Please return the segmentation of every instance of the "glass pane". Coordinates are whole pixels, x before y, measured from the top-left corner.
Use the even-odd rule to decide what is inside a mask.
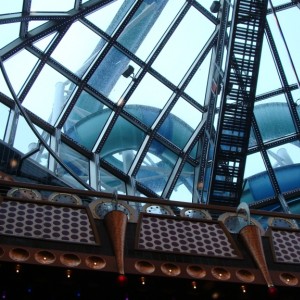
[[[187,13],[185,17],[182,21],[153,64],[153,68],[160,72],[168,79],[177,85],[183,77],[186,72],[195,59],[197,55],[203,47],[214,30],[213,24],[207,20],[204,16],[192,7]],[[196,36],[194,33],[193,28],[197,28],[198,32]]]
[[[32,30],[40,26],[41,25],[46,23],[48,21],[30,21],[28,24],[28,31]]]
[[[171,195],[170,200],[176,200],[186,202],[192,202],[192,196],[194,180],[194,174],[195,170],[189,163],[185,163],[185,164],[181,173],[178,179],[172,194]]]
[[[125,183],[121,180],[102,168],[100,168],[100,176],[101,190],[102,192],[111,193],[117,191],[118,194],[126,194],[126,190]]]
[[[146,74],[142,81],[131,96],[124,109],[132,114],[146,125],[150,126],[159,113],[169,99],[172,93],[173,92],[150,74]],[[134,105],[138,103],[138,108],[136,111],[130,107]]]
[[[112,90],[117,84],[119,80],[123,80],[121,77],[122,73],[126,70],[129,63],[129,58],[115,48],[111,48],[103,60],[97,68],[88,82],[90,85],[105,96],[108,97]]]
[[[89,94],[83,91],[69,115],[63,128],[65,133],[77,142],[85,147],[90,150],[92,149],[95,143],[107,120],[111,113],[111,110],[106,107],[99,101]]]
[[[129,61],[128,65],[124,65],[124,70],[123,68],[122,76],[120,76],[118,80],[114,86],[109,94],[109,98],[116,103],[122,103],[122,99],[126,96],[127,91],[131,86],[134,82],[135,77],[137,72],[139,72],[140,68],[138,65],[131,61]]]
[[[87,158],[82,155],[65,144],[62,142],[59,146],[59,156],[60,158],[67,167],[74,173],[84,182],[88,183],[89,181],[89,162]],[[82,188],[82,185],[61,166],[58,163],[57,168],[57,176],[61,178],[62,178],[68,182],[72,183],[73,186],[77,186]]]
[[[202,113],[197,109],[185,100],[183,98],[179,98],[175,105],[171,111],[171,115],[172,114],[176,116],[193,129],[194,129],[198,126],[202,119]],[[183,113],[184,110],[184,115]]]
[[[268,198],[274,197],[275,195],[270,179],[266,170],[260,153],[254,153],[256,154],[248,155],[247,157],[245,173],[245,178],[247,178],[246,182],[246,186],[244,187],[243,200],[248,203]]]
[[[144,159],[142,164],[137,174],[137,180],[147,187],[152,190],[160,196],[177,160],[177,156],[173,152],[169,150],[163,145],[154,139],[151,144],[148,152]]]
[[[51,66],[46,65],[41,72],[27,95],[23,103],[24,107],[30,110],[44,120],[52,124],[56,121],[57,117],[57,112],[63,105],[65,101],[64,86],[69,83],[65,77],[50,67]]]
[[[38,58],[27,51],[25,50],[21,50],[9,59],[5,61],[4,65],[7,73],[10,79],[12,85],[16,94],[18,94],[20,90],[24,84],[27,79],[27,78],[32,71],[38,60]]]
[[[185,92],[201,105],[204,105],[205,101],[206,87],[207,89],[206,83],[207,81],[210,64],[211,56],[211,50],[210,52],[200,66],[197,71],[192,78],[192,79],[185,89]]]
[[[282,145],[267,150],[269,157],[270,160],[274,168],[287,166],[300,163],[300,157],[299,153],[300,149],[299,147],[300,145],[299,141],[295,141],[295,142]]]
[[[196,0],[196,2],[197,2],[207,10],[210,11],[210,8],[212,4],[212,1],[206,1],[200,0]]]
[[[300,39],[299,34],[295,33],[295,28],[300,28],[300,16],[299,5],[294,7],[288,10],[283,10],[277,13],[278,20],[286,42],[288,46],[288,51],[290,52],[291,58],[297,74],[299,77],[300,71],[300,60],[299,51]],[[291,71],[290,82],[295,83],[296,81],[296,76],[293,69]],[[293,68],[290,61],[286,63],[289,65],[289,68]]]
[[[166,5],[167,1],[144,1],[138,8],[130,22],[126,27],[118,39],[118,42],[127,48],[132,52],[135,53],[143,41],[145,37],[151,29],[156,20],[159,16]],[[164,32],[162,29],[170,23],[166,23],[162,28],[159,29],[160,36]],[[144,53],[142,57],[146,57],[148,55],[152,48],[148,46],[148,53]],[[166,21],[171,19],[168,18]],[[180,0],[176,2],[181,2]]]
[[[267,151],[270,160],[274,169],[275,175],[280,187],[281,192],[286,192],[299,189],[300,185],[299,179],[300,175],[300,154],[299,141],[293,144],[287,144],[275,147]]]
[[[50,35],[49,35],[44,38],[39,40],[33,44],[36,47],[42,51],[45,51],[46,49],[49,45],[57,33],[55,32]]]
[[[136,55],[142,59],[142,60],[146,60],[150,53],[164,33],[169,25],[175,17],[178,12],[183,5],[185,1],[181,0],[175,1],[153,1],[146,6],[144,10],[140,15],[144,15],[145,11],[147,16],[146,19],[150,22],[153,17],[157,18],[154,24],[148,30],[144,35],[143,41],[136,52]],[[152,10],[156,10],[157,14],[158,15],[152,16]],[[143,22],[144,28],[146,27],[144,21],[145,17],[143,17],[140,22]],[[133,20],[128,26],[132,26]],[[130,46],[126,45],[128,46],[130,50]],[[135,21],[138,22],[138,20]]]
[[[10,13],[21,12],[22,11],[23,1],[24,0],[15,0],[13,1],[2,1],[1,5],[0,6],[0,14],[6,14]]]
[[[119,117],[116,122],[113,128],[100,153],[101,158],[103,158],[125,173],[128,171],[134,158],[136,153],[140,147],[145,138],[145,134],[139,129],[123,118]]]
[[[36,0],[32,0],[31,5],[31,11],[43,11],[47,12],[54,11],[60,12],[58,11],[68,11],[73,8],[74,8],[74,0],[63,0],[65,1],[58,0],[44,1]]]
[[[0,48],[2,48],[13,41],[17,38],[18,38],[19,34],[20,27],[20,23],[16,22],[17,23],[7,24],[1,24],[0,29],[0,37],[1,35],[0,44]]]
[[[281,102],[277,102],[269,103],[263,101],[256,105],[254,112],[259,129],[263,139],[263,141],[267,141],[294,133],[295,129],[287,103]],[[284,98],[283,94],[281,97]]]
[[[119,24],[127,13],[129,9],[132,5],[134,2],[134,0],[131,0],[127,1],[114,1],[104,6],[97,11],[87,16],[87,19],[93,23],[98,27],[110,35],[115,31]]]
[[[4,136],[7,124],[10,111],[10,109],[6,106],[4,104],[0,103],[0,116],[1,114],[0,123],[0,139],[4,140]]]
[[[201,116],[202,114],[184,100],[183,99],[179,99],[170,113],[162,124],[158,131],[158,133],[164,137],[172,142],[173,144],[182,149],[185,145],[193,133],[193,131],[201,120]],[[183,110],[185,116],[183,116]],[[191,124],[187,124],[187,122]],[[189,126],[192,125],[193,127]]]
[[[49,158],[50,155],[47,149],[41,144],[38,152],[30,156],[30,158],[34,160],[37,163],[47,168],[48,168]],[[42,135],[45,142],[48,146],[50,143],[50,134],[44,131],[41,135]],[[29,145],[30,150],[36,149],[38,147],[38,143],[34,142]]]
[[[52,57],[63,65],[70,70],[80,76],[86,71],[92,58],[92,54],[95,56],[98,51],[98,45],[102,47],[105,42],[100,42],[101,40],[99,36],[78,21],[73,24],[70,28],[65,35],[62,40],[53,52]]]
[[[258,145],[257,144],[257,143],[253,128],[251,127],[250,131],[250,135],[249,139],[248,148],[250,148]]]
[[[272,54],[269,47],[267,40],[264,37],[262,52],[261,56],[258,79],[257,84],[257,89],[255,93],[260,94],[271,91],[272,90],[278,89],[282,87],[278,74],[273,58]]]
[[[10,92],[5,80],[1,70],[0,71],[0,92],[11,98],[13,98]]]
[[[265,165],[262,158],[260,153],[259,152],[257,153],[251,154],[247,156],[246,165],[244,175],[245,179],[261,172],[263,172],[267,169],[265,169]]]
[[[38,142],[38,138],[27,123],[24,117],[20,116],[19,119],[14,142],[13,146],[17,149],[23,153],[25,153],[29,152],[32,148],[33,144]],[[41,135],[42,130],[40,128],[36,127],[36,128]]]
[[[290,61],[286,47],[283,39],[279,30],[277,21],[276,20],[273,15],[268,15],[267,18],[274,39],[281,62],[287,78],[288,83],[291,84],[295,83],[295,77]],[[299,12],[297,17],[296,18],[292,18],[293,22],[289,21],[291,17],[290,13],[290,9],[287,15],[282,15],[281,21],[284,21],[284,23],[289,23],[290,25],[288,30],[292,30],[293,36],[292,34],[293,43],[299,44],[299,38],[294,33],[294,31],[297,25],[297,22],[295,25],[295,21],[299,18]],[[279,16],[280,12],[278,12]],[[269,75],[271,74],[273,73],[269,73]],[[299,26],[299,21],[298,24]]]

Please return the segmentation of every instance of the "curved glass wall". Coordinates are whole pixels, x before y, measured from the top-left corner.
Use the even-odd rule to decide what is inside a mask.
[[[221,1],[221,8],[216,11],[205,1],[174,0],[60,1],[41,3],[41,1],[6,1],[0,8],[0,52],[1,62],[0,85],[0,138],[2,143],[19,151],[26,158],[46,169],[67,185],[97,190],[191,202],[210,202],[206,197],[210,188],[210,174],[212,170],[222,96],[226,89],[222,75],[225,71],[228,51],[227,44],[221,49],[220,76],[214,87],[215,63],[221,35],[230,35],[233,11],[230,6],[226,11],[227,17],[225,34],[221,29],[225,11],[222,6],[228,1]],[[300,168],[299,149],[300,124],[299,117],[300,93],[299,86],[300,58],[298,48],[300,41],[295,29],[300,21],[299,3],[292,1],[275,1],[269,2],[255,98],[254,111],[249,140],[241,200],[253,206],[284,210],[278,196],[283,197],[291,211],[299,212],[298,198]],[[217,95],[213,110],[210,94],[213,88]],[[209,137],[211,146],[206,146],[204,137]],[[209,131],[205,125],[209,120],[213,125]],[[204,182],[198,180],[202,171]],[[213,118],[208,119],[212,110]]]

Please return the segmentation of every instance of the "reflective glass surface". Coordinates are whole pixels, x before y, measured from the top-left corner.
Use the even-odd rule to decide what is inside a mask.
[[[277,203],[280,211],[279,195],[286,196],[287,203],[292,199],[291,210],[298,211],[297,196],[300,186],[299,179],[300,93],[299,84],[300,62],[299,48],[300,37],[296,30],[300,24],[300,6],[298,1],[278,0],[268,1],[261,51],[249,65],[258,63],[258,71],[251,86],[252,94],[253,113],[249,121],[233,117],[229,129],[222,126],[227,107],[224,102],[231,106],[230,99],[226,98],[238,84],[231,84],[226,77],[232,43],[231,39],[236,1],[221,1],[221,8],[215,12],[212,7],[213,1],[168,0],[66,1],[23,1],[19,0],[2,3],[0,9],[0,55],[1,61],[0,84],[0,140],[47,169],[67,185],[145,197],[159,197],[178,201],[209,203],[210,194],[224,196],[211,185],[229,179],[241,186],[240,199],[255,207],[271,207],[270,203]],[[233,126],[239,126],[245,121],[249,130],[245,135],[246,149],[231,140],[219,151],[219,138],[230,134],[231,139],[239,138],[240,131]],[[224,155],[224,161],[215,158],[228,150],[240,153],[243,161],[237,164]],[[254,75],[241,64],[242,72],[236,67],[237,78]],[[234,168],[240,173],[229,178],[227,172]],[[219,177],[214,178],[214,171],[223,168]],[[249,42],[249,49],[258,46]],[[223,4],[231,2],[226,11]]]

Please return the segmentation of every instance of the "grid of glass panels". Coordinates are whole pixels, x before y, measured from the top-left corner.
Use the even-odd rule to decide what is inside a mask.
[[[37,151],[27,157],[52,171],[63,181],[70,185],[110,192],[158,197],[190,202],[199,202],[199,186],[197,182],[202,152],[201,136],[208,133],[202,131],[208,107],[209,82],[213,68],[213,56],[219,29],[219,13],[211,10],[212,1],[169,0],[65,1],[18,1],[5,1],[0,8],[0,52],[1,62],[0,85],[0,140],[26,155],[36,147]],[[245,174],[243,200],[254,206],[264,200],[266,206],[276,195],[298,190],[300,169],[299,148],[299,115],[300,95],[298,75],[300,71],[299,36],[296,32],[300,11],[297,1],[269,1],[267,21],[259,74],[254,113],[254,124],[251,130]],[[98,160],[93,166],[100,166],[96,172],[91,171],[90,162],[94,159]],[[290,208],[296,210],[296,198]],[[97,180],[91,180],[90,176],[98,176]],[[215,123],[219,117],[216,108]],[[276,209],[282,210],[279,201]]]

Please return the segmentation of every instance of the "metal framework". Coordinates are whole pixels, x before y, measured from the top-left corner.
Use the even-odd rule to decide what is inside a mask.
[[[126,27],[145,3],[141,0],[133,1],[128,6],[128,11],[121,19],[112,33],[108,33],[98,27],[86,17],[114,1],[75,1],[74,8],[65,13],[31,13],[31,0],[23,2],[22,13],[0,15],[0,24],[20,23],[19,37],[11,43],[0,49],[1,71],[10,87],[11,81],[4,67],[5,62],[24,48],[39,60],[19,92],[12,99],[0,91],[0,101],[11,110],[2,142],[12,147],[14,143],[16,132],[16,125],[21,116],[25,117],[40,141],[38,147],[34,151],[23,155],[23,161],[41,149],[49,149],[49,169],[55,176],[58,166],[63,166],[66,172],[83,187],[92,190],[100,190],[102,170],[112,175],[116,180],[124,184],[124,193],[134,195],[138,192],[145,196],[169,199],[178,186],[179,179],[185,167],[192,173],[192,181],[181,179],[191,192],[192,196],[191,201],[219,205],[238,206],[243,191],[244,175],[247,154],[261,152],[274,192],[274,197],[285,207],[285,202],[280,201],[282,193],[267,152],[272,147],[292,141],[298,141],[300,134],[299,114],[293,92],[299,88],[296,84],[288,82],[269,24],[265,17],[272,14],[272,10],[267,8],[267,1],[249,0],[221,1],[221,9],[216,16],[197,1],[186,0],[147,58],[143,60],[121,42],[119,38],[126,31]],[[159,56],[191,10],[195,10],[216,27],[178,84],[166,77],[153,66]],[[21,106],[46,64],[61,74],[76,87],[71,93],[62,111],[53,125]],[[104,41],[105,45],[96,54],[83,76],[72,72],[51,56],[75,21],[79,21]],[[83,92],[88,93],[103,108],[104,106],[111,110],[111,114],[91,150],[69,136],[63,129],[66,122]],[[109,52],[115,48],[121,55],[138,66],[139,70],[122,95],[122,103],[115,103],[93,85],[91,81],[98,67],[104,64]],[[263,142],[258,124],[253,114],[254,103],[277,95],[284,95],[290,112],[295,132],[287,137],[279,137],[274,141]],[[126,110],[126,106],[146,75],[150,75],[170,90],[172,94],[151,125],[146,124]],[[117,167],[114,161],[101,157],[101,153],[115,126],[121,117],[145,136],[143,142],[135,151],[129,168],[125,171]],[[183,147],[181,148],[159,132],[179,100],[183,99],[203,116]],[[146,185],[138,179],[140,169],[154,142],[173,155],[166,164],[171,170],[160,194]],[[256,96],[256,88],[264,33],[272,53],[281,83],[281,88]],[[185,90],[210,54],[211,63],[208,75],[205,102],[201,104]],[[67,166],[57,152],[61,144],[67,145],[88,161],[88,168],[82,178]],[[35,42],[51,34],[56,34],[45,52],[35,46]],[[292,1],[274,8],[276,12],[299,7],[299,1]],[[48,21],[35,29],[28,31],[28,26],[30,21]],[[249,139],[251,126],[255,135],[256,145],[249,147]],[[50,144],[33,127],[40,127],[49,136]],[[149,168],[158,167],[154,162]],[[160,172],[164,173],[164,167],[160,167]]]

